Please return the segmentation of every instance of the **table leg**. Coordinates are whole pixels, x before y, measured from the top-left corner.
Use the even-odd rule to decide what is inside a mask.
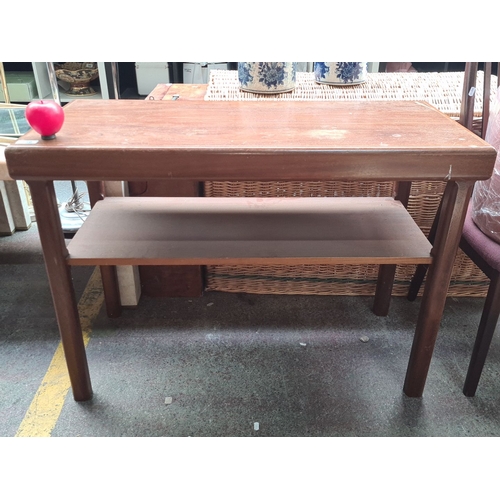
[[[372,310],[376,316],[388,316],[396,269],[396,265],[389,264],[379,265],[379,270],[373,306]],[[404,207],[407,207],[412,185],[411,181],[399,181],[396,186],[396,190],[395,199],[400,201]]]
[[[116,266],[100,266],[100,269],[105,300],[107,315],[111,318],[120,317],[122,310],[119,287]],[[92,207],[99,201],[103,199],[105,195],[104,183],[101,181],[87,181],[87,186],[90,202]]]
[[[384,265],[380,265],[378,275],[374,301],[372,310],[376,316],[388,316],[390,304],[396,269],[396,265],[388,264]]]
[[[119,286],[116,266],[107,266],[101,265],[100,270],[107,314],[111,318],[115,318],[121,316],[122,310]]]
[[[71,274],[71,269],[66,260],[68,253],[63,235],[53,183],[42,181],[29,181],[29,185],[36,217],[50,287],[61,338],[75,401],[82,401],[91,399],[92,391],[87,361],[81,327]]]
[[[469,182],[456,182],[450,181],[447,185],[444,193],[439,222],[437,228],[435,243],[431,252],[433,256],[433,261],[429,267],[427,279],[423,295],[404,385],[404,393],[411,397],[422,397],[428,371],[444,308],[454,263],[460,239],[473,184]]]

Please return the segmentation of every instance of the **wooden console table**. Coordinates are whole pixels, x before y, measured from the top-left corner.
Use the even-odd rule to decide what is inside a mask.
[[[214,102],[181,100],[164,101],[74,101],[65,107],[66,122],[54,141],[44,141],[32,130],[5,150],[10,177],[27,181],[30,186],[46,265],[75,400],[87,400],[93,395],[70,272],[71,265],[99,265],[107,277],[116,265],[192,265],[216,263],[247,264],[360,263],[369,262],[380,264],[382,269],[398,264],[430,263],[403,390],[409,396],[418,397],[422,395],[445,302],[449,280],[473,182],[490,177],[497,153],[490,145],[424,102]],[[98,201],[83,226],[66,249],[59,220],[53,180],[86,179],[95,186],[104,180],[176,179],[194,181],[219,180],[396,180],[406,187],[412,180],[448,180],[436,242],[433,249],[400,202],[390,198],[147,198],[106,198]],[[116,284],[108,278],[104,279],[107,303],[116,303]],[[376,293],[382,301],[387,299],[387,287],[382,283]]]

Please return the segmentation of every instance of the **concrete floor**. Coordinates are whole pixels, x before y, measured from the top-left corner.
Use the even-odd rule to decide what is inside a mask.
[[[273,296],[217,293],[211,292],[198,299],[165,299],[142,297],[138,309],[125,311],[119,319],[108,319],[103,309],[94,322],[87,352],[95,396],[91,402],[75,403],[69,391],[51,436],[480,436],[500,436],[500,337],[494,338],[476,397],[467,399],[461,391],[483,303],[481,299],[449,298],[423,398],[411,399],[401,393],[419,304],[394,297],[389,316],[382,319],[371,314],[371,297]],[[31,229],[0,240],[0,437],[14,437],[52,359],[59,339],[35,223]],[[77,299],[81,295],[93,269],[76,267],[73,271]]]

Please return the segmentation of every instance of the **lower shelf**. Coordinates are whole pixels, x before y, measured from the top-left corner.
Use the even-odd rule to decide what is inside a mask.
[[[70,265],[203,265],[321,264],[415,264],[431,262],[431,245],[400,202],[386,198],[167,198],[109,197],[95,204],[87,219],[68,246]]]

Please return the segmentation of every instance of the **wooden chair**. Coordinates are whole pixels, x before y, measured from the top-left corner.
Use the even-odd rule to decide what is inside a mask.
[[[500,314],[500,245],[483,233],[472,220],[471,213],[471,206],[469,206],[460,243],[460,247],[466,254],[486,275],[490,279],[490,283],[471,358],[463,390],[465,396],[474,396],[476,391],[490,345]],[[485,63],[482,120],[474,121],[473,111],[474,105],[474,92],[478,63],[467,63],[465,71],[463,96],[459,123],[474,131],[484,139],[489,118],[491,63]],[[408,300],[415,300],[426,274],[427,266],[418,266],[411,282],[408,295]],[[433,243],[440,213],[440,206],[429,235],[429,240]]]
[[[487,236],[476,226],[471,217],[471,205],[469,207],[460,243],[460,247],[469,257],[486,275],[490,279],[490,283],[487,294],[477,334],[463,389],[465,395],[471,397],[475,395],[491,342],[500,314],[500,244]]]

